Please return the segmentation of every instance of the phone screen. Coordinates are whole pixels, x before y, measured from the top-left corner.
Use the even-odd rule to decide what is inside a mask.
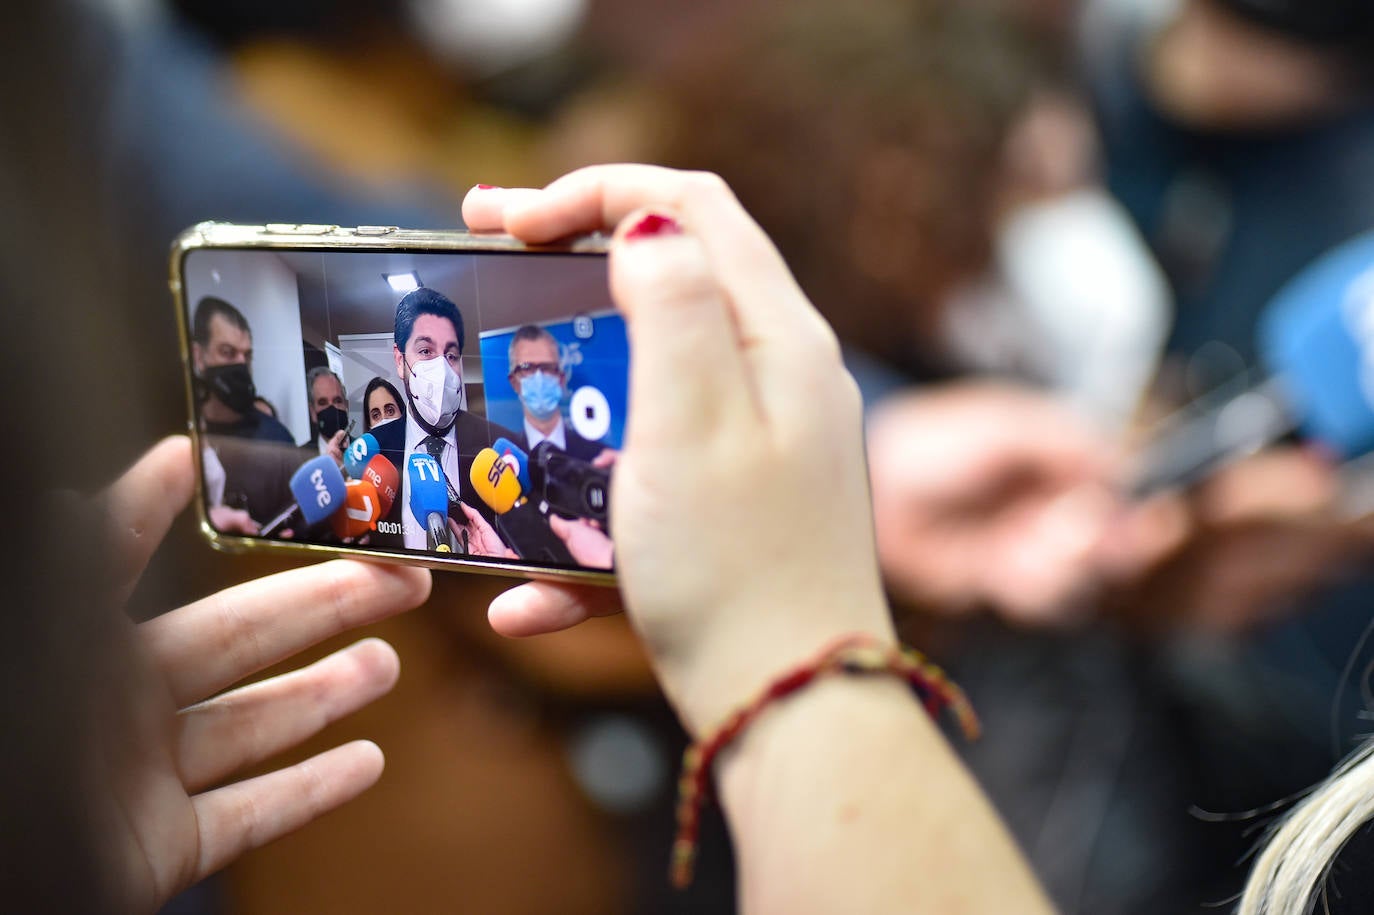
[[[196,428],[200,434],[206,518],[220,535],[339,546],[400,555],[429,554],[557,569],[610,570],[609,481],[622,440],[627,402],[628,349],[624,323],[611,305],[604,256],[548,252],[439,252],[199,248],[184,255],[182,274]]]

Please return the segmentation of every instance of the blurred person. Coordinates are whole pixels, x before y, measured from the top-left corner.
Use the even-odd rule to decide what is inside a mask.
[[[329,367],[318,366],[308,371],[306,381],[313,438],[301,446],[307,458],[319,455],[330,455],[341,467],[343,463],[343,453],[351,439],[349,432],[348,402],[341,379]]]
[[[605,449],[583,438],[565,423],[561,408],[565,393],[566,373],[561,361],[558,342],[546,329],[533,325],[524,325],[516,330],[509,345],[509,381],[522,406],[524,420],[523,435],[518,441],[527,454],[542,441],[548,441],[574,458],[590,462],[599,457]]]
[[[1257,330],[1262,312],[1286,284],[1322,255],[1374,225],[1374,190],[1369,163],[1374,152],[1374,108],[1368,50],[1374,26],[1365,3],[1210,0],[1158,4],[1102,1],[1086,4],[1081,31],[1082,57],[1103,144],[1106,179],[1158,256],[1177,298],[1177,315],[1155,399],[1164,412],[1261,373]],[[1211,718],[1197,728],[1213,766],[1217,807],[1249,808],[1295,791],[1345,752],[1332,746],[1335,729],[1322,710],[1355,702],[1342,682],[1343,657],[1365,626],[1372,579],[1359,562],[1369,538],[1344,516],[1338,467],[1331,461],[1286,444],[1235,468],[1188,500],[1198,548],[1176,551],[1139,585],[1139,600],[1123,596],[1136,619],[1143,604],[1192,610],[1207,634],[1174,654],[1174,664],[1192,692],[1184,704]],[[1284,710],[1287,729],[1260,723],[1236,696],[1244,694]],[[1312,684],[1298,693],[1277,688],[1282,681]],[[1234,634],[1214,648],[1218,626]]]
[[[1158,254],[1179,299],[1178,318],[1170,347],[1180,367],[1174,398],[1195,398],[1254,364],[1256,313],[1293,275],[1325,251],[1374,225],[1374,194],[1368,180],[1367,158],[1374,145],[1374,105],[1367,51],[1374,28],[1364,4],[1329,0],[1260,3],[1249,0],[1193,0],[1169,6],[1100,0],[1086,5],[1082,30],[1083,55],[1104,147],[1107,181]]]
[[[999,5],[873,0],[848,9],[818,2],[767,5],[695,63],[683,63],[665,81],[676,128],[663,143],[667,162],[720,172],[773,238],[804,287],[836,329],[871,409],[869,447],[885,580],[904,603],[943,614],[989,606],[1019,622],[1062,623],[1078,618],[1083,597],[1102,584],[1094,549],[1123,505],[1112,495],[1123,470],[1117,439],[1154,371],[1168,307],[1163,285],[1125,217],[1094,188],[1092,129],[1064,92],[1033,91],[1063,78],[1050,50]],[[928,425],[918,418],[925,410],[975,436],[949,435],[945,460],[925,460]],[[975,373],[1028,382],[1045,392],[954,380],[947,397],[930,397],[932,384]],[[958,525],[969,560],[957,560],[954,539],[924,536],[931,524]],[[936,519],[926,494],[947,485],[950,497]],[[1011,530],[1056,532],[1055,536],[1007,537]],[[985,472],[955,474],[963,464]]]
[[[252,375],[252,333],[245,316],[231,304],[217,297],[204,297],[197,303],[192,321],[192,361],[201,400],[200,408],[207,473],[208,510],[221,531],[254,535],[264,523],[292,502],[289,480],[302,461],[289,431],[276,419],[255,408],[256,392]]]
[[[157,405],[134,372],[150,321],[128,320],[111,288],[121,276],[120,246],[103,228],[107,206],[92,162],[91,130],[107,86],[82,76],[107,64],[115,49],[85,8],[59,1],[15,8],[0,36],[0,84],[11,90],[30,82],[53,47],[63,47],[82,61],[20,91],[0,92],[0,108],[14,125],[0,146],[0,181],[7,204],[0,216],[0,301],[9,306],[11,332],[0,344],[19,389],[42,378],[42,397],[76,405],[104,384],[121,390],[120,410],[83,411],[81,446],[16,450],[9,469],[21,479],[10,506],[25,523],[3,526],[0,556],[6,588],[7,638],[0,642],[0,718],[13,751],[0,754],[0,897],[12,911],[153,911],[172,893],[257,843],[301,825],[366,788],[381,770],[376,746],[354,741],[304,764],[258,769],[258,777],[235,782],[234,776],[276,748],[292,747],[322,723],[383,695],[396,677],[395,655],[387,646],[367,640],[311,668],[271,682],[221,693],[261,666],[289,656],[325,635],[399,611],[425,598],[425,575],[346,563],[289,573],[183,607],[149,626],[135,627],[124,614],[159,597],[161,582],[139,579],[147,560],[193,492],[194,478],[190,444],[182,437],[158,446],[93,503],[61,493],[87,492],[151,439],[140,437]],[[64,338],[64,371],[53,371],[51,355],[17,341]],[[60,412],[41,411],[34,420],[42,438],[59,437]],[[349,606],[342,617],[331,609],[339,598]],[[284,616],[301,624],[282,629]]]
[[[910,3],[871,0],[846,11],[821,2],[761,4],[743,28],[731,29],[696,57],[684,60],[663,79],[674,124],[662,141],[662,155],[679,165],[718,170],[776,240],[780,250],[843,341],[905,372],[934,378],[954,369],[939,345],[942,307],[957,285],[980,272],[989,260],[998,168],[1013,121],[1029,99],[1028,80],[1036,70],[1035,48],[989,6],[926,0]]]
[[[959,671],[994,713],[1045,736],[1034,753],[995,737],[965,752],[1060,904],[1070,911],[1161,911],[1206,896],[1237,853],[1181,813],[1198,796],[1226,804],[1198,782],[1212,774],[1194,761],[1223,731],[1179,712],[1204,704],[1191,691],[1224,691],[1226,677],[1272,696],[1248,671],[1181,682],[1162,670],[1174,642],[1206,637],[1225,618],[1236,631],[1294,611],[1296,598],[1336,576],[1364,550],[1357,531],[1329,528],[1329,507],[1310,502],[1219,514],[1206,496],[1171,492],[1137,507],[1126,496],[1132,471],[1127,436],[1170,330],[1174,294],[1148,248],[1151,235],[1104,192],[1096,129],[1073,94],[1072,73],[991,6],[947,3],[879,4],[780,4],[763,12],[760,27],[723,34],[694,67],[668,81],[670,99],[686,112],[662,154],[672,163],[720,172],[773,238],[803,286],[836,328],[867,401],[872,500],[885,583],[911,629],[928,632],[943,617],[962,621],[937,630],[960,648]],[[1278,493],[1312,493],[1299,485],[1314,470],[1301,460],[1271,468]],[[935,384],[970,369],[1043,385],[1041,392],[971,380]],[[1277,741],[1250,757],[1287,766],[1287,748]],[[1124,621],[1164,639],[1141,643],[1122,632]],[[1072,822],[1085,825],[1072,846],[1053,839]],[[1214,720],[1259,728],[1230,707]],[[1114,791],[1091,791],[1089,770],[1113,781]],[[1109,737],[1099,726],[1108,719],[1125,723]],[[1271,699],[1292,709],[1296,695]],[[1121,185],[1108,161],[1111,191]]]
[[[400,419],[404,419],[406,412],[399,392],[391,383],[380,377],[374,377],[366,386],[363,399],[364,407],[363,431],[367,432],[380,425]]]

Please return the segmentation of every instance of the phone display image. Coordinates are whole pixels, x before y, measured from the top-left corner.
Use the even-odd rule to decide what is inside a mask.
[[[608,521],[610,479],[623,432],[627,397],[628,349],[623,322],[611,307],[604,257],[555,251],[412,251],[393,248],[334,250],[297,247],[189,247],[173,265],[179,277],[195,434],[201,459],[205,523],[218,546],[281,544],[472,563],[499,570],[611,570],[613,550]]]

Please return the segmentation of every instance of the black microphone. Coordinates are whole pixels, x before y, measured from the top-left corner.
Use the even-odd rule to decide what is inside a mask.
[[[609,488],[609,473],[586,462],[568,455],[546,439],[532,449],[529,473],[536,492],[551,510],[558,514],[595,520],[605,528],[608,518]]]
[[[575,561],[564,543],[551,530],[547,517],[525,497],[519,478],[518,464],[500,455],[492,448],[484,448],[475,457],[470,469],[470,481],[478,495],[496,514],[496,529],[505,541],[524,559],[575,565]]]

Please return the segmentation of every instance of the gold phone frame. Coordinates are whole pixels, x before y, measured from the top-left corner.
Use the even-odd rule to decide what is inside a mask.
[[[442,570],[472,571],[498,576],[604,585],[615,585],[615,571],[552,568],[496,559],[472,560],[453,555],[391,553],[343,544],[314,544],[219,533],[210,523],[206,506],[201,434],[197,424],[188,308],[182,267],[187,254],[200,249],[252,250],[387,251],[412,251],[417,253],[540,252],[603,255],[607,252],[608,238],[599,234],[580,237],[565,244],[529,246],[510,236],[472,233],[456,230],[418,230],[387,226],[347,227],[317,224],[240,225],[205,221],[182,232],[173,243],[170,254],[169,283],[175,308],[188,412],[188,431],[192,440],[196,474],[196,510],[200,531],[214,549],[227,553],[280,554],[318,559],[351,558],[418,566]]]

